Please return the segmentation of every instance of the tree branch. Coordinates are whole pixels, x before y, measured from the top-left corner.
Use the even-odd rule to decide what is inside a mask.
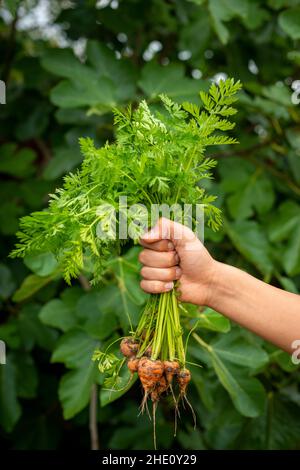
[[[89,426],[90,436],[91,450],[99,450],[99,436],[97,422],[98,386],[95,384],[92,385],[90,397],[89,414]],[[84,291],[91,291],[91,286],[87,278],[82,274],[81,274],[78,279]]]
[[[99,439],[97,421],[97,413],[98,393],[98,389],[96,384],[93,384],[91,392],[90,402],[89,413],[89,428],[90,432],[91,450],[99,450]]]
[[[80,274],[78,278],[79,281],[83,290],[88,291],[92,290],[91,289],[91,286],[88,279],[82,274]]]

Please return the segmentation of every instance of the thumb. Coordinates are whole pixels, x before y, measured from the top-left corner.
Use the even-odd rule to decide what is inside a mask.
[[[148,243],[153,243],[160,240],[165,239],[171,240],[175,246],[177,246],[188,241],[191,242],[197,238],[193,231],[187,227],[179,223],[170,220],[166,218],[160,218],[155,226],[149,231],[142,236],[141,239]]]

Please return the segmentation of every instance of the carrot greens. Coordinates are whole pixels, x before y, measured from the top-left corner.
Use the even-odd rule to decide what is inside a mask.
[[[126,226],[130,228],[130,237],[138,241],[141,231],[150,225],[149,217],[153,204],[166,205],[203,204],[206,223],[215,231],[221,225],[221,212],[214,204],[215,196],[208,194],[201,185],[202,180],[211,178],[211,171],[216,164],[215,160],[205,156],[206,147],[214,145],[236,144],[236,140],[225,134],[235,126],[229,119],[237,110],[232,106],[237,99],[236,94],[242,85],[231,78],[211,85],[208,93],[200,91],[201,106],[186,102],[179,104],[164,95],[160,96],[162,106],[153,112],[144,100],[134,109],[130,106],[125,110],[115,110],[114,115],[116,138],[114,143],[107,143],[98,150],[90,138],[79,139],[84,159],[80,169],[64,177],[64,185],[50,196],[49,206],[46,210],[34,213],[21,219],[17,245],[12,253],[13,257],[48,252],[54,253],[67,284],[87,268],[92,274],[90,281],[94,283],[101,282],[109,266],[110,258],[121,253],[128,234],[120,236],[122,221],[126,220]],[[130,331],[131,336],[122,340],[121,349],[126,359],[121,361],[115,354],[96,351],[94,359],[99,361],[99,370],[107,374],[110,387],[116,382],[121,368],[127,359],[132,374],[137,372],[144,390],[143,408],[148,398],[152,399],[154,412],[162,394],[171,392],[177,411],[179,398],[187,401],[186,391],[191,375],[186,367],[185,350],[177,297],[174,290],[164,294],[150,296],[135,331]],[[174,390],[174,378],[179,392],[177,399]],[[126,209],[136,206],[134,213]],[[192,213],[193,226],[197,222]]]

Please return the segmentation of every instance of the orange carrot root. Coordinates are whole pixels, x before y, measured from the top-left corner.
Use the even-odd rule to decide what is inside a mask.
[[[139,343],[132,337],[127,337],[123,339],[120,344],[120,348],[121,352],[124,356],[129,358],[135,356],[139,349]]]
[[[166,391],[167,391],[169,385],[165,377],[166,376],[162,376],[159,380],[159,381],[156,386],[156,388],[158,392],[159,396]]]
[[[156,384],[154,389],[152,390],[151,394],[151,398],[152,402],[158,402],[160,398],[161,395],[165,392],[166,392],[169,386],[165,377],[166,376],[162,376]]]
[[[158,400],[159,396],[157,388],[163,378],[164,369],[162,361],[158,360],[153,361],[147,357],[143,357],[139,360],[138,369],[138,374],[144,390],[144,397],[141,406],[141,410],[143,413],[149,394],[153,402]]]
[[[163,375],[164,369],[163,363],[159,360],[153,361],[146,357],[142,357],[139,362],[138,369],[138,374],[142,384],[145,392],[151,392],[155,387],[157,383]]]
[[[132,357],[130,357],[127,362],[127,366],[129,370],[131,373],[132,374],[138,371],[139,359],[134,356]]]
[[[186,395],[187,387],[191,379],[191,374],[189,370],[187,369],[183,369],[181,370],[180,370],[177,376],[177,381],[179,385],[180,394],[178,399],[178,401],[181,397],[183,406],[185,409],[185,404],[187,404],[191,411],[194,423],[194,430],[196,427],[196,415],[193,408]]]
[[[173,377],[179,373],[179,365],[177,361],[164,361],[164,366],[166,379],[168,384],[171,385],[173,378]]]
[[[177,375],[177,381],[179,386],[180,394],[181,395],[185,395],[186,393],[187,387],[191,379],[191,374],[189,370],[184,368],[185,369],[181,369]]]

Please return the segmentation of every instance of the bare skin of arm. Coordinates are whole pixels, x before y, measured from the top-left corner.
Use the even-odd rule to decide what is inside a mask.
[[[140,261],[143,265],[141,272],[142,277],[141,286],[143,290],[149,293],[156,293],[167,292],[173,288],[175,280],[179,280],[180,301],[210,307],[282,349],[290,353],[294,351],[292,344],[295,340],[300,340],[300,296],[269,285],[241,270],[214,260],[204,246],[189,228],[166,219],[162,218],[154,228],[143,236],[140,242],[144,248],[140,255]]]

